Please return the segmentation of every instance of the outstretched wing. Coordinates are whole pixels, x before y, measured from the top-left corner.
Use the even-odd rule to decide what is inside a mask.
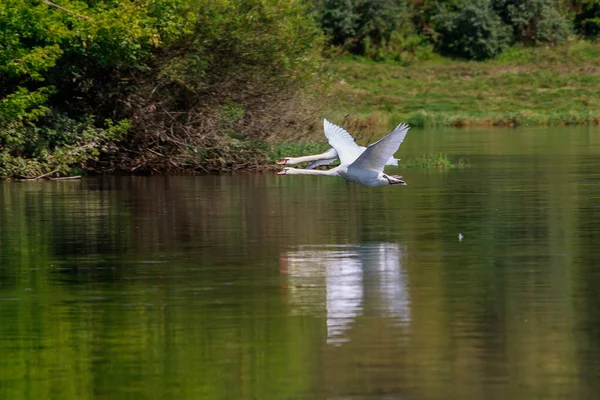
[[[397,159],[393,157],[392,157],[387,161],[386,165],[397,166],[399,165],[399,159]]]
[[[410,127],[402,123],[401,123],[389,134],[378,141],[370,145],[352,164],[353,167],[381,172],[390,159],[398,149],[400,145],[403,141]]]
[[[340,164],[345,165],[351,164],[353,162],[361,155],[362,151],[349,133],[342,128],[324,119],[324,131],[329,143],[336,151],[340,159]]]

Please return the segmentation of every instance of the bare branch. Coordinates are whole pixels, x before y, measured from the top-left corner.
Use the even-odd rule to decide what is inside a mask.
[[[49,172],[36,177],[33,179],[38,180],[44,178],[57,172],[58,172],[59,168],[58,168]]]
[[[55,7],[63,11],[84,19],[89,20],[93,20],[92,18],[79,14],[76,13],[63,7],[52,2],[48,0],[42,0],[42,2],[50,6]]]

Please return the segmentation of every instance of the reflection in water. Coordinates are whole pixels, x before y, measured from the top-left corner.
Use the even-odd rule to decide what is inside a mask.
[[[363,273],[362,266],[359,260],[351,255],[348,257],[342,258],[328,262],[326,268],[326,290],[327,296],[326,300],[327,318],[327,337],[328,343],[340,342],[345,341],[342,337],[345,331],[349,329],[354,321],[360,314],[362,310],[363,294]]]
[[[453,157],[468,157],[473,168],[444,171],[420,170],[403,171],[414,184],[401,190],[369,189],[338,180],[307,176],[287,181],[270,174],[181,177],[91,177],[75,182],[32,182],[25,184],[0,183],[0,399],[39,399],[305,399],[594,399],[600,389],[600,277],[598,244],[600,240],[600,173],[597,168],[600,151],[600,132],[596,127],[481,131],[421,132],[407,144],[407,153],[422,154],[443,149]]]
[[[291,294],[290,305],[299,312],[316,312],[324,305],[326,309],[327,343],[342,343],[351,339],[343,334],[350,329],[357,318],[366,312],[373,311],[376,315],[391,317],[400,325],[407,325],[410,321],[410,302],[407,285],[407,280],[402,269],[401,261],[403,252],[398,244],[390,243],[351,246],[347,245],[335,246],[299,246],[297,250],[285,252],[280,258],[282,266],[281,271],[286,273],[289,281],[288,288]],[[371,308],[366,309],[365,298],[372,298]]]

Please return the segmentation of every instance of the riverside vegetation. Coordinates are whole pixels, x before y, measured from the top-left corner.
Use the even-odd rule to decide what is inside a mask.
[[[558,46],[532,48],[514,47],[494,60],[482,62],[441,59],[404,66],[391,63],[377,63],[367,60],[348,57],[328,64],[328,68],[336,79],[332,90],[335,94],[337,113],[345,112],[353,116],[351,124],[358,126],[373,126],[386,129],[398,120],[406,121],[413,127],[456,126],[578,125],[583,124],[600,124],[600,44],[583,41],[573,41]]]
[[[122,0],[79,1],[75,0],[48,1],[4,0],[0,5],[0,176],[22,178],[71,175],[85,171],[139,173],[250,170],[261,170],[279,156],[312,153],[324,148],[321,123],[325,114],[355,134],[385,130],[402,120],[414,127],[446,125],[598,124],[600,104],[596,94],[600,85],[600,45],[594,41],[600,32],[600,0],[384,0],[376,2],[363,0],[147,0],[134,3]],[[431,155],[432,165],[441,165],[438,155]]]

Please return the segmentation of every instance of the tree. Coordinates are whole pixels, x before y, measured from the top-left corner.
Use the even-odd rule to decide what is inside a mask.
[[[441,53],[446,55],[479,60],[493,57],[501,53],[510,43],[510,29],[493,10],[490,0],[477,0],[453,5],[440,6],[437,13],[433,18],[433,27],[438,36],[436,43]]]

